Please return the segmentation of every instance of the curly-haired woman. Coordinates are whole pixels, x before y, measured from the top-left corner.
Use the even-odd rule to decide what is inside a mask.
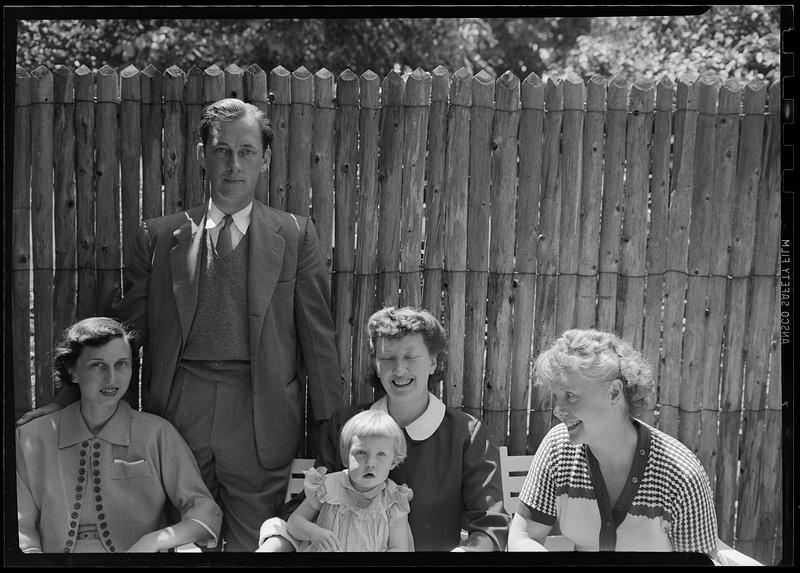
[[[509,549],[521,551],[544,550],[544,541],[554,525],[558,525],[562,535],[582,551],[675,551],[704,553],[715,559],[717,555],[717,527],[712,493],[707,475],[694,454],[676,439],[636,418],[647,406],[647,400],[653,389],[652,369],[631,345],[612,333],[590,330],[568,330],[537,358],[534,366],[536,383],[544,385],[553,395],[554,415],[563,422],[550,430],[538,448],[520,495],[520,503],[509,532]]]

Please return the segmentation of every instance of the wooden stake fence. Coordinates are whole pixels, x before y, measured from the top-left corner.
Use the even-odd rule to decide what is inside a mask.
[[[533,452],[554,422],[549,396],[531,378],[532,360],[565,329],[594,327],[619,332],[641,351],[654,368],[658,392],[644,420],[679,438],[699,456],[713,484],[721,539],[768,564],[782,548],[781,400],[778,287],[780,200],[780,88],[754,80],[745,85],[712,77],[679,77],[677,82],[591,78],[586,85],[577,76],[520,79],[508,72],[496,79],[483,72],[436,70],[379,76],[277,67],[268,74],[258,66],[180,70],[176,65],[162,72],[151,66],[121,70],[17,69],[15,96],[11,306],[15,415],[53,399],[52,346],[58,333],[75,319],[105,311],[126,289],[125,265],[139,221],[204,203],[209,195],[196,159],[197,124],[202,107],[223,97],[242,97],[269,113],[274,129],[270,168],[259,180],[256,197],[274,207],[313,217],[331,278],[331,301],[347,402],[362,403],[374,398],[364,380],[372,371],[365,329],[367,317],[382,305],[421,305],[443,320],[450,337],[441,395],[445,402],[482,418],[494,442],[516,454]],[[312,427],[305,453],[313,454]]]

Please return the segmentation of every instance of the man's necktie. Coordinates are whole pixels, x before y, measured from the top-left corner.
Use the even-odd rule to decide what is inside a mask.
[[[232,251],[232,239],[231,232],[232,234],[231,226],[233,222],[231,215],[225,215],[222,226],[219,232],[216,245],[217,252],[220,257],[224,257]]]

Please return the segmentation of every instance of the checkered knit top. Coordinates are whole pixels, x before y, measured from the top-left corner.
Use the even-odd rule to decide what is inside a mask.
[[[611,506],[598,462],[587,445],[572,445],[565,424],[559,424],[548,432],[537,451],[520,494],[520,500],[534,521],[547,525],[558,523],[561,533],[581,551],[675,551],[714,554],[716,550],[717,526],[712,491],[705,471],[693,453],[675,438],[638,420],[633,420],[638,436],[636,453],[626,484],[615,505]]]

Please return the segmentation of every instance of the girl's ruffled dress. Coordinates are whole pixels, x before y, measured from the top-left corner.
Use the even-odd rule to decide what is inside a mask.
[[[320,526],[331,530],[339,539],[341,551],[352,552],[387,552],[390,526],[396,520],[410,512],[409,500],[413,497],[412,490],[404,485],[399,485],[390,479],[366,492],[357,492],[350,483],[347,470],[326,474],[323,467],[321,472],[314,467],[305,472],[304,489],[308,500],[312,507],[319,511],[316,523]],[[308,546],[303,551],[315,551]]]

